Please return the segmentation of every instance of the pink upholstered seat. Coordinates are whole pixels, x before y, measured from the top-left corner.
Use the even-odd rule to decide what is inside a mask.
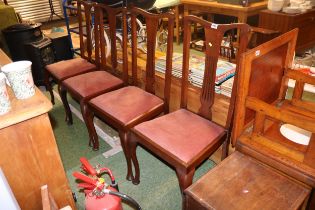
[[[89,103],[91,106],[98,110],[102,110],[106,115],[110,115],[124,125],[127,125],[138,119],[146,113],[149,113],[157,109],[162,107],[164,104],[163,100],[156,96],[149,93],[144,90],[134,86],[128,86],[102,95],[92,99]]]
[[[62,84],[64,85],[66,89],[75,94],[80,95],[80,97],[84,98],[89,97],[93,97],[94,95],[98,95],[104,92],[107,92],[111,90],[118,89],[116,88],[123,85],[123,81],[119,78],[116,77],[105,71],[101,70],[102,71],[96,71],[90,72],[73,77],[64,80]]]
[[[155,147],[172,155],[185,166],[189,165],[195,159],[202,155],[204,150],[210,148],[220,140],[223,135],[225,135],[225,129],[220,126],[189,111],[184,109],[181,109],[174,112],[152,120],[140,124],[134,127],[133,132],[140,134],[144,137],[143,140],[148,141]]]
[[[69,60],[61,61],[46,66],[46,70],[56,79],[59,80],[63,80],[68,78],[74,76],[91,71],[91,70],[96,69],[95,65],[80,57],[81,58],[76,58]]]

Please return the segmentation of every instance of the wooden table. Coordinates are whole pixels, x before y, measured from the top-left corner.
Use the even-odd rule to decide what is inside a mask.
[[[283,209],[290,210],[303,209],[306,205],[311,189],[310,187],[286,176],[280,173],[276,170],[248,156],[236,151],[198,180],[184,191],[185,199],[184,209],[190,209],[233,210],[241,210],[246,209],[257,210],[266,209],[270,210]]]
[[[258,15],[260,10],[266,9],[267,7],[267,1],[252,3],[247,7],[244,7],[240,5],[235,5],[229,4],[219,3],[215,1],[203,0],[181,0],[181,4],[184,8],[184,16],[189,15],[189,11],[193,11],[191,10],[202,12],[213,14],[220,14],[234,17],[238,18],[238,22],[241,23],[246,23],[248,18],[248,17],[256,15]],[[175,19],[176,24],[175,35],[177,43],[179,44],[179,35],[180,31],[179,26],[179,19],[180,13],[178,7],[180,6],[175,6],[176,20]]]
[[[72,195],[60,157],[50,122],[49,117],[47,112],[53,107],[50,101],[44,96],[38,88],[36,88],[35,95],[27,99],[19,100],[15,98],[11,89],[9,87],[9,96],[11,104],[11,110],[4,115],[0,115],[0,165],[16,198],[21,209],[42,209],[40,186],[47,184],[59,207],[69,205],[75,210],[75,206]],[[11,60],[0,50],[0,66],[11,62]]]

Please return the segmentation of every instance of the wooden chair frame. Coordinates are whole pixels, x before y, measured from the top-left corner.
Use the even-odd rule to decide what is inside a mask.
[[[78,0],[77,0],[78,26],[80,45],[80,56],[88,61],[92,63],[94,63],[94,62],[92,58],[93,50],[91,37],[90,35],[92,31],[92,26],[91,28],[92,23],[91,10],[94,7],[95,3],[92,3],[88,1]],[[57,81],[59,95],[61,95],[61,86],[60,86],[62,81],[60,81],[53,75],[47,70],[45,70],[44,79],[46,90],[48,90],[50,94],[51,98],[51,102],[54,104],[55,102],[50,79],[51,77],[56,83]],[[84,44],[84,37],[86,37],[86,44]],[[66,117],[66,121],[70,120],[69,119],[67,114]],[[79,75],[77,74],[73,74],[70,76],[74,76]],[[82,10],[82,5],[86,9]],[[89,72],[88,71],[84,72],[79,73],[79,74]],[[84,25],[83,22],[85,22],[86,23]],[[95,69],[90,69],[93,70]],[[84,20],[85,17],[85,21]]]
[[[67,98],[67,92],[69,92],[75,100],[79,101],[82,114],[87,127],[88,131],[94,126],[89,117],[88,102],[90,99],[102,94],[122,87],[128,83],[127,51],[127,40],[126,36],[127,32],[125,27],[127,23],[126,16],[126,8],[112,8],[106,5],[102,4],[95,4],[95,22],[94,26],[95,40],[95,63],[99,70],[103,70],[116,75],[120,74],[122,78],[123,82],[121,85],[111,87],[96,91],[87,96],[82,96],[76,92],[75,88],[68,88],[62,83],[60,90],[61,98],[66,111],[66,115],[68,116],[68,123],[72,125],[72,115]],[[116,40],[116,19],[118,14],[122,13],[123,25],[123,29],[122,58],[123,56],[122,72],[119,73],[117,66],[117,50],[115,41],[111,41],[111,65],[108,64],[106,60],[105,49],[105,40],[101,37],[104,37],[104,18],[103,14],[105,10],[108,16],[108,24],[110,28],[110,40]],[[93,133],[89,132],[89,145],[93,146],[93,150],[98,150],[99,145],[95,144],[97,136],[93,135]],[[91,87],[95,84],[89,84]]]
[[[172,43],[173,37],[174,21],[175,17],[172,13],[152,14],[136,7],[132,7],[127,11],[130,12],[131,20],[132,46],[132,66],[130,82],[132,86],[143,86],[139,82],[139,78],[142,73],[139,76],[140,71],[137,64],[138,54],[137,37],[136,18],[140,15],[144,17],[146,21],[147,31],[147,60],[145,74],[145,80],[143,81],[145,84],[145,91],[155,96],[155,50],[157,29],[159,20],[164,19],[168,19],[168,43]],[[98,139],[95,128],[93,124],[93,119],[95,115],[118,130],[122,147],[127,161],[127,180],[132,180],[131,161],[129,157],[129,149],[127,146],[129,132],[131,128],[140,123],[154,118],[162,113],[168,113],[169,108],[169,104],[171,81],[172,60],[173,46],[172,44],[167,44],[166,63],[166,80],[165,78],[163,105],[158,107],[154,107],[151,111],[143,113],[135,119],[126,124],[123,123],[98,107],[94,107],[90,101],[89,105],[88,124],[89,132],[93,137],[94,145],[98,146]],[[123,29],[127,30],[127,26]],[[127,61],[123,61],[127,64]],[[127,34],[127,31],[124,33]]]
[[[214,102],[215,89],[214,86],[215,85],[216,67],[221,46],[221,41],[226,31],[233,29],[238,29],[240,32],[240,43],[239,52],[244,52],[248,41],[249,30],[249,26],[245,24],[226,24],[219,25],[211,23],[194,16],[185,16],[184,21],[185,31],[184,35],[183,66],[182,76],[181,99],[181,103],[180,107],[183,109],[187,109],[187,102],[189,62],[189,47],[191,39],[191,23],[197,23],[205,28],[205,42],[206,50],[205,73],[200,99],[201,103],[201,106],[197,114],[202,117],[208,120],[212,121],[212,113],[211,108]],[[194,173],[197,166],[219,148],[224,141],[222,154],[222,158],[226,157],[228,153],[230,127],[234,109],[235,87],[233,91],[231,99],[231,104],[229,108],[229,112],[224,129],[227,132],[222,132],[217,138],[213,140],[213,144],[209,145],[199,154],[188,163],[183,162],[169,151],[157,145],[153,141],[136,130],[132,129],[129,146],[130,148],[132,160],[135,168],[135,178],[133,181],[134,184],[139,184],[140,172],[138,161],[136,155],[136,148],[138,143],[144,146],[175,168],[179,181],[180,189],[182,191],[191,184]],[[235,79],[237,81],[237,75]]]

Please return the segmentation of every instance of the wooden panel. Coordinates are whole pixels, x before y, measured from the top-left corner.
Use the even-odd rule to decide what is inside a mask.
[[[251,69],[252,69],[249,84],[248,91],[248,96],[252,96],[255,97],[259,96],[260,99],[268,103],[274,102],[278,97],[281,85],[282,77],[285,69],[283,69],[286,57],[284,56],[286,53],[288,45],[286,44],[269,52],[269,53],[258,58],[253,61]],[[253,119],[253,111],[247,109],[246,113],[246,117],[245,123],[246,123]]]
[[[185,191],[185,196],[195,201],[191,203],[187,199],[185,203],[186,209],[212,209],[219,210],[231,209],[235,210],[252,209],[266,209],[270,210],[275,209],[299,209],[308,197],[311,189],[307,186],[293,180],[281,174],[274,169],[261,163],[256,160],[238,152],[235,152],[205,175]]]
[[[41,209],[41,198],[40,187],[46,184],[48,185],[52,194],[59,206],[65,206],[69,204],[74,207],[72,196],[61,161],[49,119],[48,114],[44,114],[39,116],[0,130],[1,141],[0,142],[0,152],[2,157],[0,160],[0,165],[3,170],[6,177],[19,204],[22,209]]]
[[[0,165],[19,204],[22,209],[42,209],[40,187],[46,184],[48,185],[53,196],[59,206],[63,206],[70,205],[73,209],[75,206],[72,195],[59,154],[47,112],[53,107],[50,101],[36,88],[35,95],[26,100],[17,100],[13,95],[11,89],[9,93],[12,108],[8,113],[0,117],[0,152],[1,156],[0,161]],[[12,62],[0,49],[0,66]]]

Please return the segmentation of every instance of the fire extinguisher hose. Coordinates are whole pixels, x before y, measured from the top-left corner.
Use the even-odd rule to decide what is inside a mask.
[[[110,190],[106,190],[105,193],[106,193],[117,196],[121,198],[128,203],[129,203],[135,207],[137,208],[135,209],[141,210],[141,207],[140,206],[134,199],[127,195],[123,193],[119,192],[112,191]]]

